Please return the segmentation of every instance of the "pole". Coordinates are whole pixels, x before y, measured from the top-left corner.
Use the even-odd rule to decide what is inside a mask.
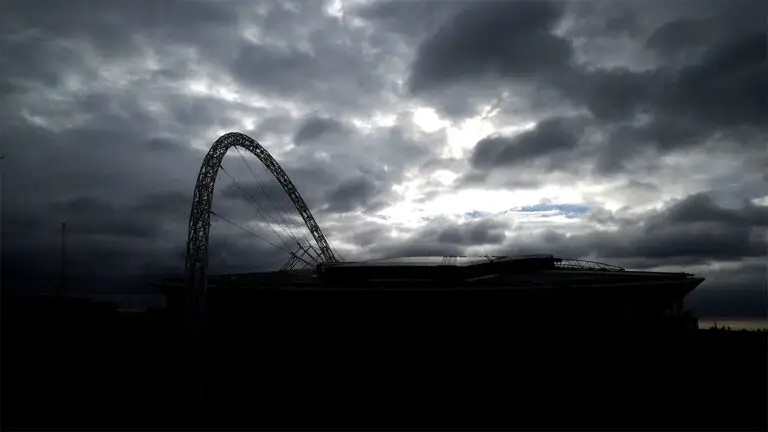
[[[0,276],[2,276],[2,258],[1,254],[2,248],[2,240],[3,236],[2,229],[3,221],[2,212],[3,190],[3,180],[4,174],[3,165],[4,164],[0,163]],[[2,290],[2,277],[0,277],[0,290]],[[0,156],[0,161],[4,160],[6,155]]]
[[[66,269],[66,222],[61,222],[61,240],[60,263],[60,273],[59,280],[57,285],[56,296],[58,297],[62,295],[65,287]]]

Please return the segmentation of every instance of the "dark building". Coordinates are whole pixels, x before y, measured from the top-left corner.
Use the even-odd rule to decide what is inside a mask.
[[[564,323],[646,323],[663,321],[692,324],[693,320],[684,320],[682,306],[684,297],[703,282],[704,278],[685,273],[628,271],[613,265],[588,261],[556,258],[551,255],[481,257],[451,256],[408,257],[353,262],[319,264],[314,272],[300,271],[210,276],[208,289],[211,312],[241,310],[245,314],[278,314],[282,319],[293,316],[309,319],[385,319],[396,316],[401,321],[429,316],[433,319],[445,318],[457,323],[465,319],[517,323],[545,323],[557,325]],[[185,284],[183,280],[160,283],[167,293],[169,309],[181,312]]]

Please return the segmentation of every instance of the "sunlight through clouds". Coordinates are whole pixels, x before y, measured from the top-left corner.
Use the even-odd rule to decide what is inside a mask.
[[[415,108],[412,116],[414,123],[424,131],[428,133],[434,132],[448,125],[448,123],[440,119],[434,109],[425,107]]]
[[[394,222],[409,225],[417,226],[422,224],[424,218],[445,217],[458,221],[463,220],[466,213],[476,211],[482,214],[491,215],[499,215],[511,210],[518,208],[540,204],[544,196],[555,197],[554,202],[566,202],[570,204],[579,203],[568,199],[569,195],[573,199],[578,199],[579,195],[572,191],[553,187],[535,191],[521,191],[466,190],[447,192],[427,202],[417,203],[416,200],[419,196],[419,184],[411,184],[406,186],[399,187],[398,191],[404,196],[405,200],[378,213]],[[561,220],[565,222],[571,222],[572,218],[561,217],[557,214],[532,214],[515,213],[521,218],[537,219],[556,217],[550,220]]]

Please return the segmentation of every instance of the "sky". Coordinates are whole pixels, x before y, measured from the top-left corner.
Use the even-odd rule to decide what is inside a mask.
[[[256,139],[276,158],[298,188],[328,238],[347,260],[406,255],[431,255],[544,253],[603,261],[633,269],[687,271],[707,277],[697,296],[725,296],[755,310],[750,299],[762,293],[768,277],[768,152],[766,3],[759,0],[591,1],[325,1],[69,0],[63,9],[59,1],[6,1],[0,19],[0,128],[3,278],[18,285],[59,271],[61,221],[67,221],[66,265],[72,274],[126,274],[182,272],[192,191],[205,153],[220,135],[235,130]],[[256,234],[270,235],[266,221],[285,218],[295,228],[298,216],[258,160],[230,151],[222,165],[238,182],[219,175],[212,209]],[[210,245],[212,271],[254,271],[279,267],[285,255],[236,227],[213,218]],[[243,190],[272,197],[271,209],[257,215]]]

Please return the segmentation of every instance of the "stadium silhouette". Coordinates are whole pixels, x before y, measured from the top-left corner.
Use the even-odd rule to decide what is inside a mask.
[[[464,257],[453,256],[405,257],[346,262],[325,236],[291,179],[264,147],[246,135],[231,132],[218,139],[206,155],[198,175],[190,213],[184,277],[156,281],[155,287],[167,297],[165,308],[125,314],[111,304],[58,296],[28,297],[3,295],[3,421],[7,427],[630,427],[750,428],[763,431],[766,426],[766,333],[701,330],[683,308],[683,298],[705,280],[692,274],[631,271],[608,264],[545,255]],[[287,254],[281,271],[208,275],[210,215],[237,225],[212,211],[214,185],[225,154],[235,146],[256,155],[285,192],[315,243],[303,243],[291,233],[283,246],[271,244]]]

